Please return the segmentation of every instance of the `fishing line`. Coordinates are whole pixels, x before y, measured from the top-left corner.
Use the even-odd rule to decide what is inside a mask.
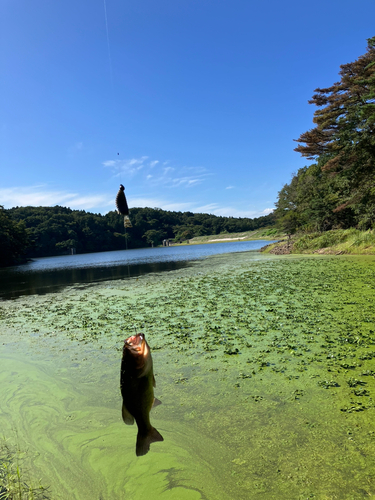
[[[106,0],[103,0],[105,20],[106,32],[107,42],[108,56],[110,73],[110,77],[112,92],[114,98],[114,84],[113,77],[112,60],[111,55],[110,44],[108,24],[107,9]],[[126,248],[127,251],[128,249],[127,233],[126,228],[128,227],[132,227],[129,217],[127,216],[127,222],[124,218],[124,223],[125,229],[124,233]],[[126,208],[126,215],[129,213],[125,196],[124,195],[124,199]],[[122,186],[122,172],[120,166],[120,180]],[[119,210],[119,206],[117,204],[117,197],[116,199],[116,204]],[[130,273],[128,264],[128,274]],[[118,210],[120,214],[123,211]],[[119,153],[116,154],[119,156]]]
[[[123,184],[122,177],[122,169],[120,165],[119,170],[120,184]],[[122,161],[119,159],[118,157],[118,161]],[[116,154],[119,156],[119,153]]]
[[[112,63],[110,47],[109,35],[108,24],[107,13],[106,0],[102,0],[104,1],[104,10],[105,18],[106,32],[107,40],[108,56],[109,60],[110,76],[112,91],[113,93],[114,89],[113,78]]]

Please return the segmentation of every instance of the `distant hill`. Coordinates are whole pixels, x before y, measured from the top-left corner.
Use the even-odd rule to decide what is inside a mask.
[[[125,230],[123,222],[123,217],[112,211],[104,215],[58,206],[52,207],[29,207],[12,208],[4,211],[11,221],[23,223],[29,236],[30,244],[26,251],[26,257],[52,256],[67,253],[73,248],[79,253],[125,249],[127,239],[127,248],[137,248],[162,244],[163,239],[168,239],[176,241],[185,241],[197,236],[216,235],[224,232],[233,233],[258,229],[275,224],[273,214],[253,219],[245,218],[224,217],[207,214],[200,214],[189,212],[172,212],[154,208],[132,208],[130,216],[133,227]]]

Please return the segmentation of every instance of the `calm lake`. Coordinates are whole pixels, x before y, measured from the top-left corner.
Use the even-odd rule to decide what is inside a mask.
[[[77,283],[89,283],[138,276],[143,274],[174,270],[188,266],[191,261],[202,259],[214,255],[234,252],[255,251],[272,242],[263,240],[255,240],[172,247],[147,248],[54,257],[39,258],[23,265],[0,269],[0,301],[18,297],[23,295],[42,294],[60,290],[64,287]]]

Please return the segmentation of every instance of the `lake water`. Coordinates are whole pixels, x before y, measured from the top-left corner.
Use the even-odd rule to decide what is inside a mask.
[[[375,413],[374,342],[375,320],[375,256],[273,255],[245,251],[197,260],[188,268],[88,286],[66,287],[62,293],[26,296],[0,303],[0,497],[2,480],[12,476],[16,488],[34,488],[34,499],[68,500],[293,500],[322,499],[356,500],[375,497]],[[152,350],[156,383],[155,396],[163,403],[152,410],[150,420],[165,441],[152,444],[149,454],[140,458],[135,455],[137,425],[127,426],[122,421],[119,383],[123,341],[136,330],[145,334]],[[38,489],[38,480],[48,488],[46,495]],[[1,456],[2,442],[12,451]],[[18,484],[18,464],[22,481]]]
[[[149,273],[175,270],[190,265],[191,261],[202,259],[214,255],[234,252],[255,251],[272,242],[263,240],[241,241],[210,244],[149,248],[52,257],[34,259],[30,263],[12,267],[0,269],[0,301],[18,297],[22,295],[41,294],[57,291],[69,285],[127,278]]]

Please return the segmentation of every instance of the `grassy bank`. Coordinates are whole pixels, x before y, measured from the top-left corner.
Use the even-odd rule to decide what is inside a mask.
[[[182,243],[182,245],[191,244],[200,244],[217,243],[229,241],[241,241],[260,240],[258,239],[267,240],[273,240],[284,236],[284,233],[280,232],[280,230],[274,227],[268,227],[261,229],[252,231],[248,231],[236,233],[222,233],[215,235],[208,235],[191,238],[191,239]]]
[[[0,500],[48,500],[50,497],[46,488],[40,484],[38,486],[34,486],[27,469],[26,462],[29,458],[27,453],[22,451],[18,448],[10,445],[8,441],[4,438],[0,439]]]
[[[374,256],[271,256],[248,252],[209,258],[181,270],[86,286],[72,286],[60,293],[26,297],[0,303],[0,399],[2,403],[0,427],[7,436],[16,427],[21,448],[30,450],[34,475],[50,486],[52,499],[123,498],[161,500],[249,500],[331,499],[350,500],[375,495],[374,463],[375,459],[375,371]],[[135,457],[136,429],[121,422],[119,374],[123,340],[135,330],[145,332],[153,354],[157,396],[163,404],[152,410],[151,421],[164,437],[164,443],[154,443],[146,457]]]
[[[297,234],[289,240],[284,237],[282,242],[271,245],[263,250],[267,253],[280,253],[305,254],[318,253],[320,254],[375,255],[375,230],[361,231],[354,228],[343,230],[333,230],[320,233]]]

